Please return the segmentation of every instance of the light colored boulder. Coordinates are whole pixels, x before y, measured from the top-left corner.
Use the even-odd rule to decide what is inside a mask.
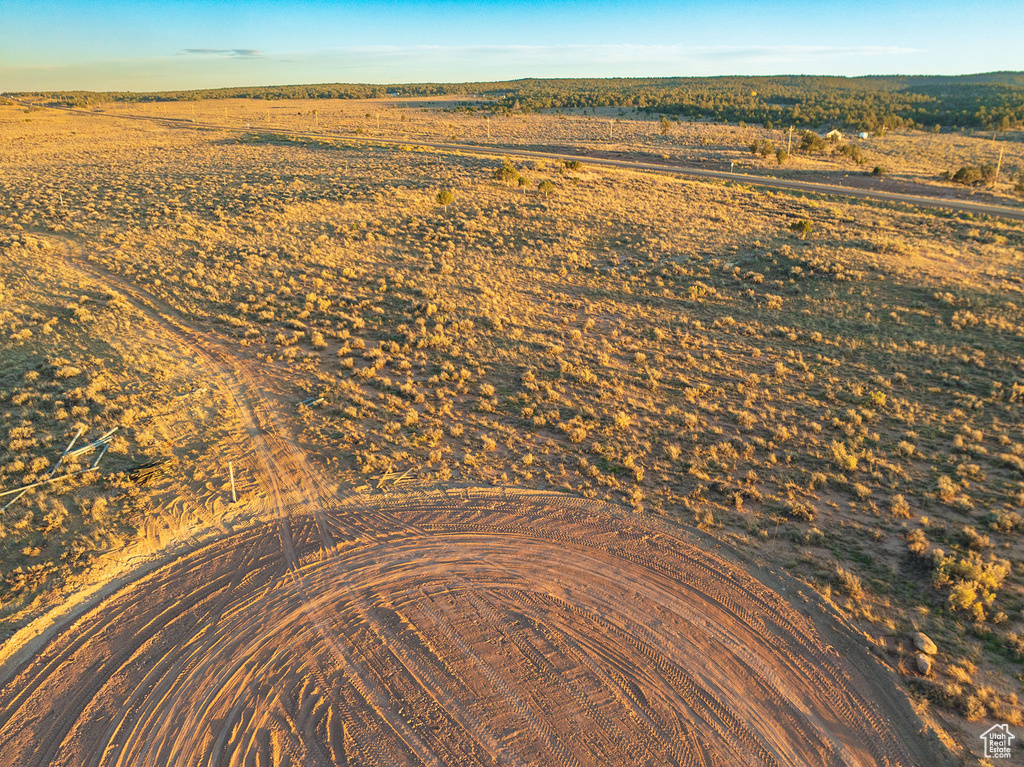
[[[929,655],[934,655],[937,653],[938,649],[934,642],[924,633],[918,632],[913,635],[913,641],[916,648],[922,652]]]
[[[917,653],[915,657],[917,670],[922,675],[926,676],[930,673],[933,663],[932,658],[923,653]]]

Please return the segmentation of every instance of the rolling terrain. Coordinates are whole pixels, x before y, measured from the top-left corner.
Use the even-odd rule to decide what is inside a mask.
[[[986,727],[1024,722],[1019,696],[1024,627],[1021,345],[1024,334],[1024,229],[1010,217],[646,172],[642,156],[692,157],[698,170],[743,152],[748,127],[687,124],[666,135],[642,116],[615,122],[618,146],[580,140],[579,151],[625,154],[621,165],[530,153],[610,123],[557,114],[486,121],[422,104],[373,112],[379,104],[275,105],[271,129],[239,130],[261,105],[210,105],[197,122],[178,119],[191,105],[139,105],[136,117],[0,106],[0,393],[0,485],[8,505],[0,515],[0,762],[22,764],[946,764],[971,760]],[[888,136],[869,151],[925,150],[902,165],[907,185],[964,146],[983,159],[992,148],[971,136]],[[504,161],[465,147],[490,132],[512,151]],[[794,160],[808,174],[845,160],[825,155]],[[922,630],[936,641],[924,658],[912,637]],[[302,129],[314,118],[328,124],[317,136]],[[379,120],[388,139],[364,137]]]
[[[287,434],[249,366],[143,291],[111,278],[110,284],[161,325],[184,352],[199,357],[240,414],[258,455],[260,484],[275,519],[201,548],[121,589],[55,636],[0,691],[0,760],[23,765],[559,764],[910,764],[937,757],[916,731],[909,702],[885,694],[881,668],[857,669],[825,643],[812,621],[730,561],[639,520],[631,521],[602,504],[555,494],[470,488],[381,495],[338,494]],[[110,279],[93,267],[82,266],[90,278]]]

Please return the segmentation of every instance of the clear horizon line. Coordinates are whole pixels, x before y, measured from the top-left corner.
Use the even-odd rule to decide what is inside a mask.
[[[987,75],[1009,74],[1024,75],[1024,70],[999,69],[994,70],[953,74],[892,72],[854,75],[789,72],[783,72],[766,75],[742,74],[692,75],[580,76],[531,76],[490,80],[446,80],[398,81],[321,81],[248,84],[194,88],[185,87],[154,90],[70,88],[66,89],[43,89],[16,91],[0,91],[0,95],[12,96],[34,93],[57,93],[61,92],[158,94],[163,93],[217,91],[253,88],[283,88],[339,85],[346,86],[405,86],[446,85],[486,85],[532,81],[594,80],[599,81],[624,80],[709,80],[733,78],[754,79],[792,78],[825,78],[849,80],[910,77],[917,78],[960,78]]]

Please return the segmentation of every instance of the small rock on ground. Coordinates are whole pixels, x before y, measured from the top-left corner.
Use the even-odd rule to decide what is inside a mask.
[[[920,651],[929,655],[935,655],[938,649],[934,642],[924,633],[918,632],[913,635],[913,640],[916,647]]]

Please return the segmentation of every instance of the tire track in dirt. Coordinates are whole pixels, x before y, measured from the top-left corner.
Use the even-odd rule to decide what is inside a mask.
[[[892,765],[944,762],[944,754],[922,739],[908,703],[878,692],[888,683],[877,669],[855,670],[830,647],[825,621],[817,625],[734,563],[603,503],[539,492],[471,489],[372,497],[337,491],[290,437],[286,420],[262,388],[251,364],[138,287],[89,264],[71,261],[80,272],[121,292],[183,350],[201,360],[241,417],[261,471],[257,480],[267,500],[263,523],[207,545],[139,579],[69,625],[0,687],[0,764],[79,765],[459,764]]]
[[[708,598],[665,591],[659,584],[635,592],[629,562],[601,550],[567,549],[561,541],[468,531],[424,541],[404,536],[378,544],[338,544],[338,560],[312,558],[302,567],[306,590],[316,595],[318,615],[335,605],[330,635],[372,667],[392,671],[390,694],[441,763],[482,764],[509,762],[550,765],[561,761],[555,741],[579,764],[831,764],[920,764],[912,749],[882,727],[847,719],[826,700],[833,690],[819,690],[806,718],[779,708],[790,687],[799,691],[807,683],[798,668],[772,666],[771,676],[758,676],[755,664],[742,663],[745,678],[753,673],[759,684],[724,685],[737,653],[686,615],[727,616]],[[290,752],[293,762],[316,764],[338,762],[328,727],[314,722],[312,712],[351,705],[353,698],[313,669],[317,664],[345,675],[323,633],[310,626],[310,610],[289,584],[273,522],[258,536],[233,536],[209,547],[230,566],[232,556],[249,556],[255,564],[220,619],[217,643],[205,629],[227,593],[220,588],[194,617],[193,642],[167,642],[167,659],[107,674],[89,694],[90,706],[63,705],[46,694],[57,681],[44,662],[28,664],[13,684],[45,672],[32,696],[77,724],[70,737],[79,741],[34,761],[31,745],[0,741],[0,761],[22,764],[81,764],[78,755],[103,752],[98,764],[246,764],[268,749],[275,764]],[[453,679],[447,693],[486,717],[507,755],[461,750],[468,740],[458,726],[428,732],[420,720],[448,723],[447,700],[432,698],[430,685],[418,687],[411,669],[428,668],[435,656]],[[370,641],[364,609],[347,601],[351,592],[368,594],[410,628],[389,627],[409,663],[403,668],[383,643]],[[392,735],[390,742],[365,701],[348,726],[385,739],[376,764],[416,764],[422,761]],[[202,569],[171,566],[151,576],[152,583],[138,598],[161,592],[177,599],[201,583]],[[557,498],[533,503],[484,497],[473,500],[473,515],[500,528],[510,522],[501,507],[510,504],[536,517]],[[115,629],[107,643],[133,643],[139,618],[113,604],[85,618]],[[731,627],[761,663],[771,665],[773,649],[753,636],[778,626],[769,619]],[[537,688],[552,692],[548,710],[526,706],[544,727],[523,727],[523,714],[508,695],[525,700]],[[158,662],[166,663],[169,694],[140,695],[147,676]],[[312,519],[293,541],[299,558],[322,551]],[[86,646],[66,659],[63,673],[91,671],[86,662],[97,650]],[[207,651],[210,670],[186,671],[180,660]],[[516,662],[523,644],[534,647],[541,663]],[[512,624],[519,639],[506,650],[494,647]],[[634,625],[646,615],[674,625],[672,630]],[[0,721],[0,734],[27,723],[16,714]],[[606,531],[610,522],[580,519],[575,527]],[[114,714],[122,718],[117,731],[94,726]],[[145,708],[167,716],[159,727],[148,724]],[[686,667],[692,650],[705,656],[705,667]],[[776,726],[796,717],[804,734]],[[355,510],[341,508],[328,516],[342,518]],[[492,608],[480,610],[480,594],[488,597]],[[757,693],[763,688],[783,691],[776,696]],[[796,647],[806,663],[818,661]],[[745,722],[728,713],[746,711]],[[481,663],[502,679],[489,678]],[[453,549],[466,555],[453,562]],[[853,673],[836,666],[838,676]],[[266,688],[252,691],[254,680]]]

